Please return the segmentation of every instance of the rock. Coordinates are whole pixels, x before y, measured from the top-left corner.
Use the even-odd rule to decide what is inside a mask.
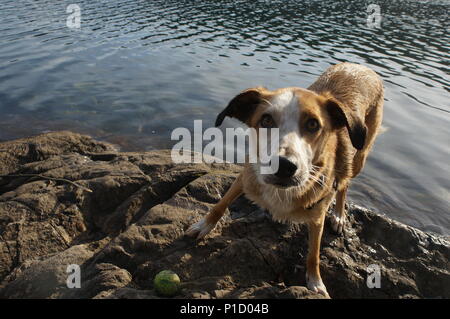
[[[1,293],[10,298],[53,298],[62,297],[63,293],[68,291],[66,284],[67,276],[67,266],[74,264],[81,265],[87,260],[93,256],[93,251],[89,250],[85,245],[75,245],[65,250],[60,253],[41,260],[37,259],[29,259],[13,270],[5,280],[10,283]]]
[[[227,164],[172,164],[169,150],[135,153],[120,153],[112,146],[82,135],[66,132],[54,132],[26,139],[0,143],[0,292],[0,298],[159,298],[154,291],[152,278],[162,269],[172,269],[182,279],[182,289],[175,298],[322,298],[305,288],[305,258],[307,250],[306,226],[282,224],[272,221],[269,214],[241,197],[230,208],[230,212],[205,240],[198,242],[183,235],[187,227],[205,215],[224,193],[240,170],[238,166]],[[407,226],[350,204],[349,219],[344,236],[335,236],[326,224],[321,254],[322,276],[332,298],[450,298],[450,244],[448,239]],[[81,288],[68,288],[66,282],[69,275],[66,267],[72,264],[80,265]],[[381,272],[381,288],[371,288],[366,285],[368,265],[377,265]]]
[[[21,139],[13,141],[0,143],[0,162],[2,165],[0,168],[0,174],[8,174],[14,172],[22,165],[28,163],[45,160],[52,156],[70,153],[84,154],[93,153],[101,153],[115,150],[113,146],[106,143],[98,142],[87,136],[64,131],[63,132],[44,134],[34,137]]]

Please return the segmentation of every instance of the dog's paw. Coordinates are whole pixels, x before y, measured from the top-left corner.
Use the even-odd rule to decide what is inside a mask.
[[[343,233],[346,220],[346,216],[345,215],[341,216],[339,216],[334,212],[333,212],[330,217],[331,225],[332,229],[338,234],[342,234]]]
[[[196,237],[197,239],[201,239],[206,236],[209,232],[215,228],[216,224],[212,224],[207,222],[208,221],[204,218],[198,222],[192,225],[186,230],[185,234],[191,237]]]
[[[330,298],[330,297],[327,291],[326,287],[323,283],[321,279],[319,279],[312,277],[308,277],[307,275],[307,288],[312,291],[320,294],[326,297],[326,298]]]

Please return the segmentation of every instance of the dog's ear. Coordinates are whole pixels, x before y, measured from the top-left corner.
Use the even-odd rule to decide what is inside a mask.
[[[332,98],[326,99],[325,106],[327,111],[330,116],[332,123],[335,128],[340,128],[346,126],[353,146],[360,151],[364,147],[365,143],[367,129],[363,121],[356,112],[345,106],[340,103]]]
[[[236,96],[231,100],[226,108],[217,116],[215,124],[216,127],[220,126],[226,116],[233,117],[248,125],[252,114],[253,114],[257,107],[261,102],[262,96],[262,92],[266,89],[258,87],[259,88],[253,88],[247,89],[242,92]]]

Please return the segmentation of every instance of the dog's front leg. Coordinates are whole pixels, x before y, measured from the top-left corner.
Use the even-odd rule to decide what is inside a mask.
[[[243,193],[242,178],[242,172],[235,180],[230,188],[226,193],[222,199],[216,204],[206,217],[205,217],[198,222],[190,226],[186,233],[188,236],[197,237],[197,239],[200,239],[207,235],[216,225],[217,223],[224,214],[228,206],[238,197]]]
[[[309,233],[308,244],[307,267],[306,275],[307,287],[311,290],[319,293],[329,298],[329,296],[326,288],[322,281],[320,274],[320,246],[324,223],[325,213],[323,212],[319,218],[309,222],[308,225]]]

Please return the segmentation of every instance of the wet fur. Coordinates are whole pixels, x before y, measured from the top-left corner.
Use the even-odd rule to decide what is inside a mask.
[[[272,91],[262,88],[256,88],[245,90],[233,99],[226,108],[217,118],[216,125],[220,125],[226,115],[237,118],[251,127],[258,128],[258,121],[274,96],[282,94],[285,90],[289,90],[301,97],[301,103],[306,106],[322,105],[312,109],[325,125],[326,129],[316,140],[310,141],[315,149],[310,177],[304,185],[283,189],[261,182],[256,164],[246,164],[242,172],[222,199],[205,218],[187,230],[187,234],[201,238],[209,232],[223,215],[228,205],[241,194],[245,194],[249,199],[270,212],[276,221],[306,222],[309,227],[309,245],[307,261],[307,280],[309,288],[328,296],[320,276],[319,263],[319,251],[325,216],[335,196],[336,204],[332,219],[333,228],[338,231],[342,231],[345,219],[345,199],[349,181],[361,171],[381,125],[383,109],[383,87],[381,79],[370,69],[360,65],[348,63],[341,63],[326,70],[307,90],[298,88],[289,88]]]

